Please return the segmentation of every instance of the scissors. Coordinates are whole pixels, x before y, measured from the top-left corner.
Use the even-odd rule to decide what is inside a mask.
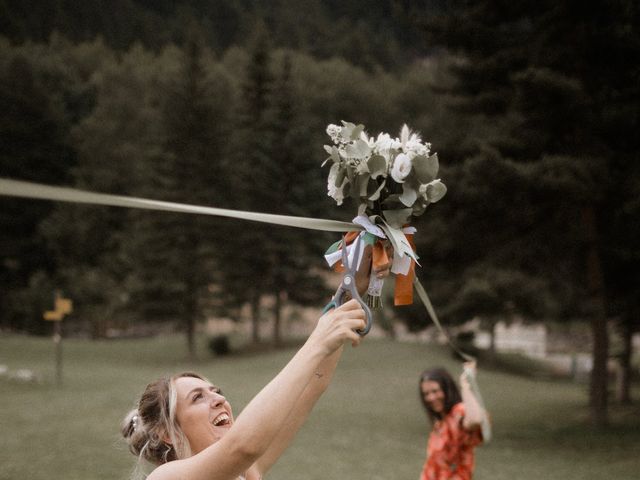
[[[366,335],[370,330],[372,326],[372,313],[368,305],[363,301],[358,292],[356,286],[355,275],[357,270],[357,266],[360,255],[360,249],[361,241],[359,237],[355,238],[355,243],[353,257],[353,262],[349,266],[345,238],[343,235],[342,246],[342,263],[344,267],[344,271],[341,283],[338,288],[331,301],[327,304],[323,310],[323,314],[330,310],[338,307],[345,303],[345,294],[349,293],[352,299],[355,299],[361,306],[364,309],[367,323],[364,329],[355,331],[361,336]]]

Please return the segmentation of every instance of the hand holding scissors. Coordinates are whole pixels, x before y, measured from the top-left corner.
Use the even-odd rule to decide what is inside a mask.
[[[348,261],[348,255],[345,240],[343,236],[342,249],[342,264],[344,267],[344,271],[341,283],[338,288],[331,301],[323,308],[323,313],[340,306],[350,298],[354,299],[358,302],[365,312],[366,318],[366,325],[364,329],[355,331],[361,336],[365,335],[371,330],[373,318],[371,310],[367,304],[361,298],[357,288],[356,279],[356,275],[358,267],[358,261],[360,257],[360,249],[362,242],[359,237],[354,240],[355,242],[351,265]]]

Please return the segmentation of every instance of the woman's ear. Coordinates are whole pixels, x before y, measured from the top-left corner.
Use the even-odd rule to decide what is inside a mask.
[[[158,436],[163,442],[169,446],[172,446],[172,442],[170,436],[167,431],[163,428],[159,428],[158,431]]]

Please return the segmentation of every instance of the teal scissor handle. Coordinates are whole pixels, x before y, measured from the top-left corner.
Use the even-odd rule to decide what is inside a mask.
[[[348,292],[352,298],[358,302],[365,312],[366,318],[366,324],[364,328],[360,330],[354,330],[361,336],[365,336],[371,329],[373,322],[373,316],[370,308],[362,299],[357,291],[355,279],[355,265],[359,259],[360,241],[359,237],[355,240],[356,244],[353,259],[353,265],[348,265],[345,242],[343,237],[343,247],[342,260],[345,271],[341,283],[331,301],[323,308],[323,314],[332,309],[337,308],[343,304],[345,299],[345,294]]]
[[[364,328],[360,330],[355,330],[360,336],[364,336],[368,334],[371,329],[373,323],[372,318],[372,313],[368,305],[359,298],[356,298],[365,312],[366,318],[366,324]],[[343,302],[339,304],[334,300],[331,300],[323,309],[322,314],[326,313],[332,309],[338,308]]]

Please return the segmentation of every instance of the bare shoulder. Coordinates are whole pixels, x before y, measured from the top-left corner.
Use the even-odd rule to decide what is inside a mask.
[[[155,468],[149,475],[146,480],[174,480],[180,478],[180,473],[181,469],[179,464],[182,463],[180,460],[176,460],[161,465]]]

